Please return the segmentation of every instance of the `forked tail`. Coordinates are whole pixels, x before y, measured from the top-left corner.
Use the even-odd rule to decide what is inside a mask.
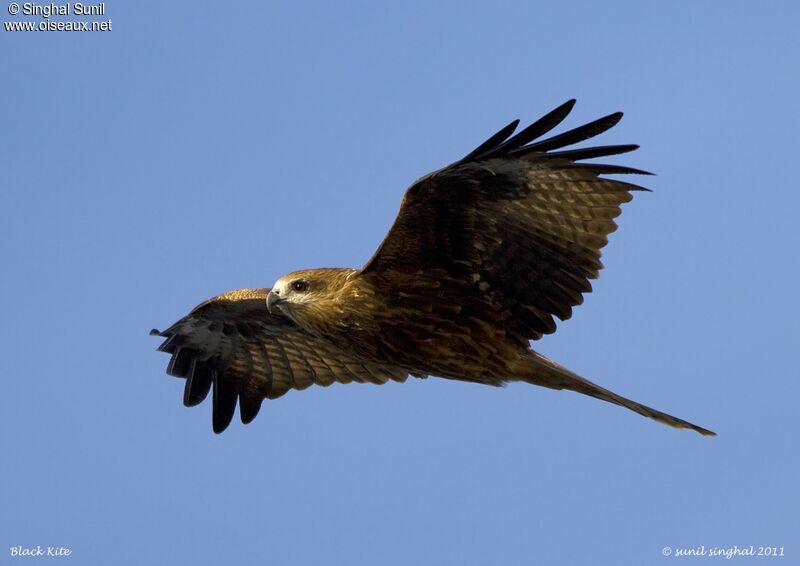
[[[526,361],[524,370],[521,372],[523,381],[555,389],[565,389],[574,391],[625,407],[639,414],[659,422],[676,428],[691,429],[703,435],[715,437],[716,433],[681,419],[649,407],[621,396],[611,391],[601,387],[583,378],[536,352],[532,352],[533,356]]]

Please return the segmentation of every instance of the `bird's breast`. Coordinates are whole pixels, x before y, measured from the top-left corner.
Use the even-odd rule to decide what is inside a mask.
[[[506,375],[505,360],[516,357],[519,345],[507,338],[502,325],[474,305],[466,305],[457,298],[425,290],[404,290],[388,296],[372,292],[350,293],[330,309],[327,327],[316,329],[339,347],[369,361],[408,368],[409,372],[485,382],[496,382],[499,374]]]

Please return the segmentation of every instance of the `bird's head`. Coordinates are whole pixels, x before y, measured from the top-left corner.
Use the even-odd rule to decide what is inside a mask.
[[[299,315],[313,307],[319,306],[331,300],[353,272],[349,269],[315,269],[292,272],[279,278],[273,286],[267,297],[267,306],[271,314],[283,314],[296,320]]]

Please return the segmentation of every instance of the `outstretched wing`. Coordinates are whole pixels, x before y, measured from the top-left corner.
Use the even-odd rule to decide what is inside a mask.
[[[190,407],[201,403],[212,389],[212,422],[215,433],[221,433],[231,422],[238,401],[241,420],[246,424],[255,419],[264,398],[274,399],[293,389],[301,390],[313,384],[326,386],[335,383],[364,382],[382,384],[390,380],[405,381],[407,373],[399,368],[361,361],[327,341],[310,335],[286,318],[270,314],[264,301],[270,289],[245,289],[231,292],[206,301],[162,333],[154,329],[151,333],[167,338],[158,349],[172,355],[166,373],[186,379],[183,404]]]
[[[616,229],[614,218],[620,214],[620,205],[631,200],[630,190],[647,190],[633,184],[601,177],[605,174],[648,173],[628,167],[578,161],[633,151],[637,145],[617,145],[554,151],[598,135],[614,126],[623,115],[616,113],[542,141],[534,141],[561,123],[576,103],[572,99],[510,138],[519,121],[512,122],[461,160],[419,180],[405,192],[398,217],[381,245],[359,275],[380,274],[382,283],[391,285],[393,274],[421,274],[442,269],[450,279],[475,288],[493,304],[500,305],[513,315],[514,327],[508,330],[522,339],[536,339],[555,330],[554,315],[563,320],[571,317],[572,307],[582,302],[582,293],[591,291],[590,280],[596,278],[602,266],[599,256],[609,234]]]

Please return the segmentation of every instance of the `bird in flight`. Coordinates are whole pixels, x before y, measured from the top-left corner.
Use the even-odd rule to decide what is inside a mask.
[[[633,151],[637,145],[613,145],[564,149],[605,132],[619,122],[623,113],[614,113],[574,129],[540,140],[569,114],[576,100],[570,100],[514,135],[518,119],[500,130],[462,159],[419,179],[405,192],[397,218],[375,253],[362,268],[328,268],[297,271],[280,277],[271,288],[234,290],[207,300],[166,330],[150,332],[166,339],[158,349],[171,355],[166,373],[185,379],[184,405],[198,405],[212,392],[212,427],[217,434],[228,428],[238,403],[242,423],[254,420],[264,399],[276,399],[291,389],[351,382],[380,384],[430,376],[496,386],[517,380],[558,390],[566,389],[608,401],[665,424],[714,436],[712,431],[618,395],[583,378],[533,350],[529,343],[557,330],[554,318],[568,320],[602,267],[600,256],[622,204],[631,200],[633,191],[648,190],[635,184],[605,177],[609,174],[649,174],[634,168],[583,161]]]

